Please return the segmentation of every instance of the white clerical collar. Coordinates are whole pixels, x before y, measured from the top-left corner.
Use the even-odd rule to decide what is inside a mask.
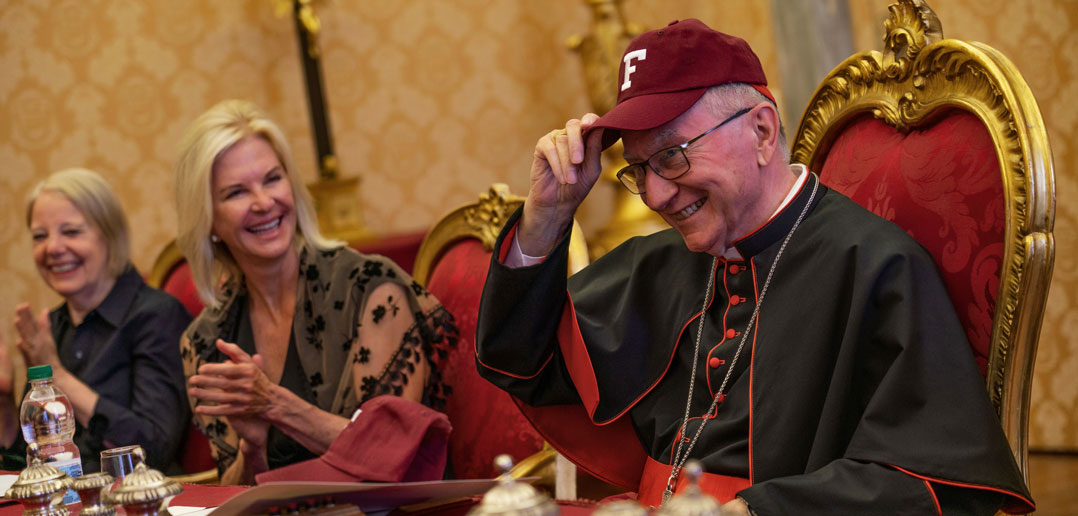
[[[797,174],[797,179],[783,200],[770,216],[767,222],[769,222],[788,205],[793,200],[797,193],[808,178],[807,168],[804,164],[793,163],[789,165],[791,170]],[[728,260],[739,260],[743,258],[734,245],[724,250],[723,257]]]

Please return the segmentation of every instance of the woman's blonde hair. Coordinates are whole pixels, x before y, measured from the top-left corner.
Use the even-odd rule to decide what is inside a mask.
[[[251,136],[260,137],[270,145],[284,168],[292,189],[297,220],[296,249],[306,244],[322,250],[338,247],[344,243],[325,238],[319,230],[311,196],[301,180],[288,145],[281,129],[251,102],[240,100],[225,100],[211,108],[194,121],[183,138],[174,171],[178,227],[178,244],[190,267],[198,295],[208,307],[217,307],[222,300],[218,287],[224,278],[239,278],[242,274],[233,256],[224,244],[211,242],[213,218],[212,183],[212,169],[217,158],[237,143]]]
[[[59,193],[69,200],[79,211],[104,237],[108,256],[107,273],[114,278],[122,274],[129,262],[130,253],[129,234],[129,226],[120,201],[107,181],[95,172],[82,168],[70,168],[53,173],[33,188],[26,203],[26,226],[30,227],[33,208],[34,204],[41,194],[48,192]]]

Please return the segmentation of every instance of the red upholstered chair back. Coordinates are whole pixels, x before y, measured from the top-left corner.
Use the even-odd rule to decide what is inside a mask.
[[[198,316],[201,312],[204,306],[196,291],[193,281],[191,270],[178,247],[175,241],[171,241],[158,256],[147,279],[149,285],[164,291],[170,294],[179,300],[193,317]]]
[[[350,242],[349,246],[361,253],[382,255],[391,260],[409,274],[413,272],[415,260],[421,243],[427,231],[400,234],[386,235],[363,239],[355,242]]]
[[[824,79],[807,107],[792,147],[792,159],[819,173],[823,183],[905,229],[927,249],[935,259],[971,346],[1022,472],[1026,471],[1028,411],[1033,362],[1053,261],[1054,190],[1050,154],[1039,109],[1022,77],[1006,57],[984,44],[944,39],[935,14],[921,0],[902,0],[890,7],[884,52],[864,52],[848,58]]]
[[[190,269],[176,243],[172,240],[158,256],[147,279],[149,285],[162,290],[177,298],[193,316],[199,316],[204,306],[195,289]],[[217,477],[216,463],[212,456],[211,447],[205,435],[192,423],[186,431],[182,448],[181,465],[184,475],[176,478],[181,481],[191,483],[216,483]]]
[[[992,139],[979,119],[965,111],[951,109],[934,122],[917,127],[904,134],[868,114],[858,115],[840,130],[818,169],[823,183],[905,229],[931,253],[941,272],[952,302],[965,329],[982,375],[986,373],[989,359],[993,318],[998,291],[1003,251],[1005,208],[1002,177]]]
[[[422,244],[416,261],[414,277],[430,291],[455,317],[461,337],[456,348],[437,364],[447,385],[451,388],[445,409],[453,428],[449,444],[449,461],[455,478],[491,478],[500,473],[493,465],[494,458],[502,452],[511,455],[520,467],[537,462],[549,463],[553,457],[551,453],[536,456],[543,446],[543,441],[507,394],[480,377],[476,369],[474,340],[479,302],[489,266],[494,242],[505,221],[522,203],[522,198],[509,194],[506,185],[496,184],[475,203],[467,205],[449,213],[434,226]],[[586,251],[578,228],[574,228],[571,264],[587,264]]]

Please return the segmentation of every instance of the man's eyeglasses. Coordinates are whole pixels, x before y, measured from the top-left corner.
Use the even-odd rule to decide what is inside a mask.
[[[682,176],[690,170],[690,163],[684,151],[688,146],[731,121],[750,111],[753,108],[746,108],[737,112],[722,122],[701,134],[681,144],[662,149],[652,154],[646,161],[629,165],[621,169],[617,174],[619,180],[632,194],[640,194],[645,191],[644,180],[648,167],[659,176],[667,180],[673,180]]]

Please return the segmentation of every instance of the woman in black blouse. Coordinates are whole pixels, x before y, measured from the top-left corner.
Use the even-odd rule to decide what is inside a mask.
[[[52,174],[34,189],[27,207],[27,224],[32,240],[34,262],[45,283],[64,298],[63,305],[35,315],[26,302],[15,308],[16,344],[28,365],[51,365],[56,385],[70,398],[77,421],[75,441],[80,450],[84,472],[98,471],[99,453],[106,448],[138,444],[144,448],[150,466],[169,472],[178,472],[177,455],[189,415],[184,397],[182,369],[178,351],[179,337],[191,317],[176,299],[145,284],[129,261],[128,225],[120,204],[110,186],[97,174],[86,169],[69,169]],[[9,380],[0,382],[0,389],[6,390],[0,412],[0,444],[8,448],[4,468],[18,467],[24,443],[18,429],[16,405],[10,394],[10,364],[5,350],[0,367]]]
[[[361,403],[376,395],[389,394],[436,406],[444,392],[430,358],[440,347],[453,344],[456,330],[449,315],[432,297],[391,261],[379,256],[363,255],[320,235],[311,200],[292,161],[291,152],[278,126],[248,101],[224,101],[196,119],[183,142],[175,170],[180,246],[190,265],[195,284],[207,307],[185,333],[181,349],[197,423],[209,438],[224,483],[252,483],[258,473],[320,455],[343,430]]]

